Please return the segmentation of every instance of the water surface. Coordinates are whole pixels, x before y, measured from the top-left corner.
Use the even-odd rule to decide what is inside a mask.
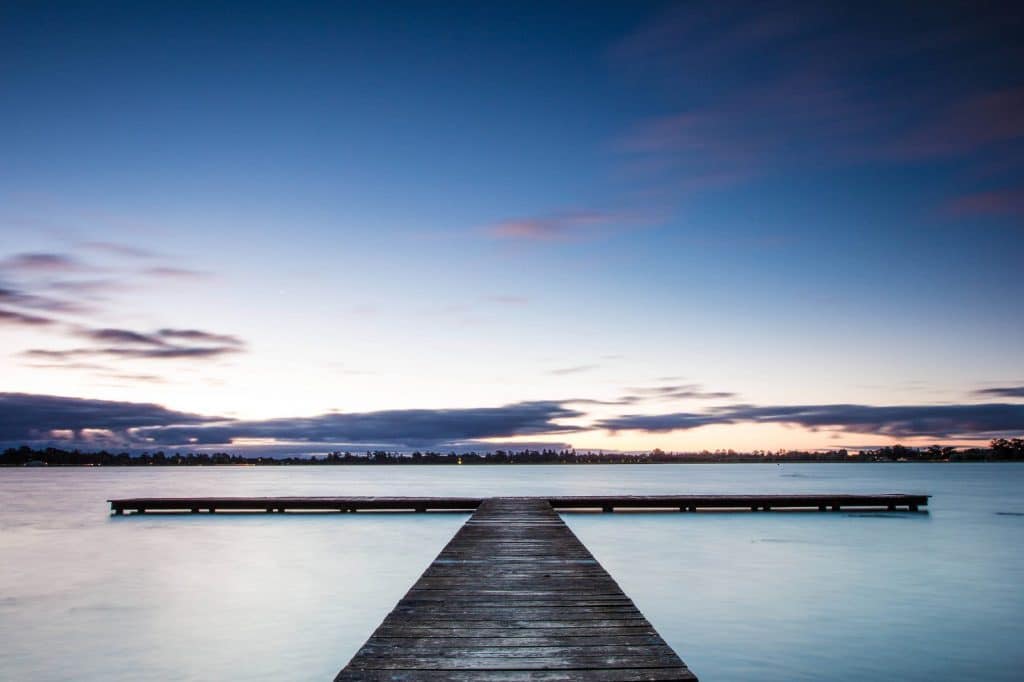
[[[790,464],[762,465],[291,467],[0,469],[0,678],[14,680],[331,680],[466,518],[465,513],[395,514],[237,514],[110,517],[105,500],[110,497],[229,495],[465,495],[723,493],[906,492],[934,494],[929,513],[672,513],[566,514],[568,523],[703,681],[888,680],[1019,680],[1024,654],[1017,641],[1024,626],[1024,464]]]

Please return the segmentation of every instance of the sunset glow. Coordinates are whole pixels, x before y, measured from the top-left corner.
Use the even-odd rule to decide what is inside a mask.
[[[519,444],[598,450],[804,449],[975,443],[1024,433],[1024,292],[1020,270],[1024,137],[1023,55],[1001,17],[940,4],[771,14],[666,2],[484,6],[471,13],[403,2],[394,17],[349,4],[235,13],[212,5],[42,6],[17,2],[0,24],[6,106],[0,109],[0,353],[3,444],[228,449],[282,446],[282,451],[324,452],[337,448],[486,449]]]

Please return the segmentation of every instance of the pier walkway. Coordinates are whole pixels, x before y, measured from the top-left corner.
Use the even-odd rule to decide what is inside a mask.
[[[337,677],[335,682],[398,680],[411,682],[446,680],[591,680],[596,681],[697,680],[544,498],[491,498],[485,500]]]
[[[336,682],[425,682],[502,681],[624,682],[697,679],[558,515],[557,510],[668,510],[687,513],[710,509],[751,511],[867,509],[916,512],[928,503],[929,495],[886,494],[878,495],[817,494],[813,495],[691,495],[508,497],[222,497],[110,499],[113,514],[157,512],[247,512],[474,511],[469,519],[336,678]]]

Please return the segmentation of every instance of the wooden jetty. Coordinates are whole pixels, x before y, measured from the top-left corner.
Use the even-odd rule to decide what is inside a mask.
[[[812,495],[659,495],[637,496],[553,496],[509,499],[542,500],[555,509],[574,510],[594,509],[609,512],[628,509],[687,511],[732,509],[756,511],[816,509],[820,511],[850,509],[876,509],[917,511],[928,504],[929,495],[889,494],[862,495],[840,494],[816,494]],[[243,511],[278,512],[295,511],[346,512],[369,511],[475,511],[488,497],[387,497],[345,496],[341,497],[201,497],[179,498],[133,498],[108,500],[113,513],[160,511],[194,512]]]
[[[546,501],[538,498],[493,498],[485,500],[336,678],[336,682],[365,681],[561,680],[628,681],[697,679]]]
[[[337,677],[335,682],[384,682],[553,681],[635,682],[697,679],[559,516],[556,510],[665,510],[692,512],[704,509],[749,511],[872,509],[917,511],[928,503],[929,495],[886,494],[878,495],[819,494],[815,495],[712,495],[489,497],[231,497],[109,499],[113,513],[251,511],[276,512],[295,511],[346,512],[369,511],[474,511],[467,521]]]

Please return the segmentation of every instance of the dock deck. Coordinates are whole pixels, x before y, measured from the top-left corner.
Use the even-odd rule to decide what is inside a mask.
[[[337,677],[335,682],[399,680],[410,682],[472,680],[614,680],[624,682],[646,680],[697,680],[694,676],[544,498],[493,498],[485,500]]]
[[[876,509],[917,511],[928,504],[929,495],[889,494],[862,495],[840,494],[811,494],[807,495],[659,495],[637,496],[552,496],[508,499],[542,500],[555,509],[596,509],[608,512],[629,509],[688,511],[733,509],[754,511],[815,509],[819,511],[849,509]],[[388,497],[346,496],[341,497],[202,497],[180,498],[133,498],[109,500],[112,513],[159,511],[209,512],[224,511],[258,511],[265,512],[310,511],[354,512],[359,511],[475,511],[488,497]]]
[[[468,520],[337,677],[335,682],[368,681],[372,682],[553,681],[635,682],[697,679],[563,521],[555,510],[668,510],[684,512],[703,510],[904,510],[915,512],[929,503],[929,495],[889,494],[813,494],[809,495],[665,495],[643,496],[464,497],[234,497],[134,498],[109,500],[113,513],[250,511],[273,512],[298,511],[341,512],[374,511],[474,511]]]

